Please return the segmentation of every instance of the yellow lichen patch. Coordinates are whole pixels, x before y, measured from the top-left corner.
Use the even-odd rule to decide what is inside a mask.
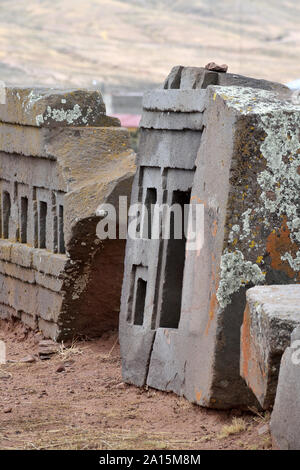
[[[263,258],[263,256],[258,256],[256,262],[258,264],[260,264],[262,262]]]

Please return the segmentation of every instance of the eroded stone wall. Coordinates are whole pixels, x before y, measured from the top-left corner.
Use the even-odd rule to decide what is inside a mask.
[[[95,211],[101,203],[115,201],[119,195],[130,196],[132,179],[135,169],[134,154],[129,147],[128,132],[120,127],[118,120],[105,116],[105,107],[100,93],[81,90],[27,89],[6,87],[6,103],[0,105],[0,137],[1,233],[0,246],[1,318],[16,317],[34,329],[38,327],[46,336],[57,340],[83,334],[94,335],[117,326],[125,243],[121,239],[116,246],[108,241],[100,241],[96,234],[96,229],[99,219]],[[109,263],[111,276],[105,283],[101,266],[106,271]]]

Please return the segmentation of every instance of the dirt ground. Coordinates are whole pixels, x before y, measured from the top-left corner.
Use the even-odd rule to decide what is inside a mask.
[[[122,383],[119,349],[117,331],[106,334],[99,339],[88,341],[79,341],[61,348],[50,360],[41,360],[38,356],[38,344],[42,337],[27,330],[21,325],[17,323],[13,325],[2,321],[0,325],[0,340],[5,341],[7,352],[7,364],[0,364],[0,449],[177,449],[181,450],[192,449],[270,449],[271,445],[267,425],[269,416],[251,412],[208,410],[189,403],[185,399],[172,394],[145,388],[141,389]],[[34,356],[35,362],[27,363],[21,361],[28,355]]]

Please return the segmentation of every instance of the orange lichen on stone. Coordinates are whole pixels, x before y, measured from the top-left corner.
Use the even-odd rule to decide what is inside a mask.
[[[272,231],[268,237],[266,245],[266,249],[270,256],[271,260],[271,267],[276,270],[285,272],[290,278],[295,278],[295,273],[287,261],[283,261],[282,258],[283,255],[288,252],[296,255],[298,248],[296,244],[291,241],[290,235],[290,231],[287,226],[287,220],[285,216],[283,222],[279,231]]]
[[[208,334],[211,324],[214,318],[215,312],[218,305],[217,295],[216,295],[218,288],[219,281],[219,277],[215,275],[215,257],[212,253],[212,269],[211,284],[210,297],[209,314],[208,321],[205,332],[206,336]]]
[[[216,296],[216,292],[215,292],[211,294],[210,304],[209,311],[209,316],[208,321],[205,332],[206,336],[208,334],[212,320],[213,320],[215,311],[218,304],[218,301]]]
[[[215,237],[217,233],[218,225],[216,220],[214,220],[212,229],[212,233],[213,237]]]

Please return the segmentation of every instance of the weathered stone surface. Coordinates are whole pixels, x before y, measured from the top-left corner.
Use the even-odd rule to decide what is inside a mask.
[[[265,265],[261,266],[263,245],[251,252],[252,233],[242,234],[246,239],[239,245],[229,233],[234,225],[241,223],[242,230],[248,228],[247,210],[259,199],[259,190],[250,184],[254,170],[263,171],[266,163],[257,164],[260,158],[263,132],[260,128],[260,115],[269,112],[266,106],[276,101],[276,97],[249,89],[216,87],[203,91],[211,83],[218,83],[221,74],[200,68],[176,67],[171,72],[161,93],[156,91],[145,96],[138,160],[138,170],[133,186],[132,203],[165,204],[170,207],[176,200],[183,209],[185,204],[204,205],[205,224],[199,230],[197,246],[192,252],[186,250],[185,239],[177,240],[152,239],[147,233],[137,240],[129,239],[127,243],[120,318],[120,340],[124,381],[141,385],[145,384],[164,390],[171,390],[201,405],[224,408],[259,404],[239,374],[240,330],[245,303],[245,284],[250,285],[265,281],[264,268],[270,265],[266,255]],[[186,119],[202,113],[204,129],[202,134],[202,122],[193,130],[187,130]],[[161,124],[163,118],[171,118],[181,122],[179,130]],[[226,278],[226,247],[230,250],[229,259],[229,279]],[[241,84],[258,83],[254,80],[241,78]],[[283,105],[277,98],[277,105],[273,104],[272,113]],[[251,114],[250,108],[258,99],[257,110]],[[194,178],[194,167],[198,165],[196,182]],[[291,107],[292,121],[297,110]],[[238,196],[243,185],[250,189],[244,191]],[[266,225],[272,218],[267,212]],[[154,228],[157,222],[148,219]],[[144,231],[145,218],[140,222]],[[284,274],[279,282],[286,281]],[[248,249],[251,259],[248,263]],[[273,86],[267,81],[266,86]]]
[[[218,72],[227,72],[228,68],[228,65],[225,64],[219,65],[214,62],[209,62],[205,67],[205,69]]]
[[[5,104],[0,104],[0,121],[10,123],[38,127],[91,126],[108,126],[119,125],[118,120],[105,116],[105,106],[100,92],[75,89],[69,90],[42,88],[36,88],[6,87]]]
[[[197,168],[191,198],[204,204],[204,232],[198,249],[186,257],[184,272],[181,315],[178,330],[167,329],[166,334],[157,335],[154,342],[147,382],[151,387],[153,375],[157,387],[174,391],[203,406],[222,408],[254,405],[259,406],[254,395],[246,386],[240,375],[240,328],[245,307],[245,288],[262,283],[295,283],[299,278],[297,258],[300,242],[294,218],[299,204],[298,150],[300,146],[298,133],[299,119],[299,108],[288,102],[283,102],[275,95],[266,91],[247,88],[215,87],[208,91],[208,100],[204,116],[205,128],[196,162]],[[167,348],[173,350],[170,362],[164,361],[162,352]],[[274,200],[269,200],[269,191],[274,191]],[[160,363],[165,365],[163,369],[157,369]],[[164,372],[167,371],[168,382]]]
[[[176,112],[161,112],[157,113],[149,111],[144,111],[141,118],[140,127],[143,128],[157,129],[178,130],[183,130],[187,129],[196,130],[201,130],[203,127],[203,117],[202,113],[180,113],[180,115]]]
[[[173,67],[170,73],[166,79],[164,83],[163,88],[168,89],[179,89],[180,87],[181,74],[184,67],[182,66],[177,66]]]
[[[166,167],[176,169],[190,170],[194,167],[195,157],[199,148],[202,132],[200,131],[185,130],[184,132],[180,131],[175,131],[143,129],[140,134],[140,147],[144,150],[139,156],[139,166]],[[190,151],[186,151],[187,147]]]
[[[32,262],[33,253],[33,249],[32,248],[25,245],[19,244],[12,244],[11,249],[11,253],[10,258],[11,262],[16,264],[27,268],[31,268]]]
[[[176,194],[180,205],[189,204],[189,197],[194,175],[195,160],[200,143],[202,132],[202,113],[195,110],[203,108],[203,94],[201,90],[191,93],[174,90],[166,90],[162,92],[163,100],[160,107],[157,97],[160,93],[154,92],[153,96],[147,95],[144,103],[154,111],[144,111],[141,124],[140,147],[138,158],[139,168],[134,180],[131,203],[158,204],[165,203],[170,206]],[[163,284],[158,282],[159,277],[164,275],[170,261],[167,240],[163,245],[161,239],[151,239],[149,232],[137,240],[129,238],[127,242],[125,268],[120,317],[120,343],[121,347],[123,379],[127,382],[142,386],[147,382],[148,369],[156,331],[161,322],[162,300],[161,296]],[[174,314],[177,315],[180,304],[182,272],[179,267],[173,300]],[[173,249],[173,262],[184,258],[184,240],[174,240]],[[177,111],[160,112],[160,108],[172,109]],[[186,103],[180,93],[187,97]],[[170,80],[176,81],[176,74]],[[155,227],[153,219],[150,226]],[[175,265],[171,269],[176,272]]]
[[[117,326],[123,269],[125,240],[99,241],[96,228],[101,218],[95,213],[99,205],[109,203],[113,204],[118,215],[119,196],[129,196],[135,167],[135,153],[130,149],[128,132],[118,126],[119,122],[105,116],[105,108],[100,94],[96,92],[73,91],[69,92],[8,88],[6,103],[0,110],[1,211],[0,240],[0,314],[3,319],[14,316],[33,328],[38,327],[45,335],[57,340],[68,338],[78,334],[96,335]]]
[[[240,369],[241,375],[255,395],[263,409],[270,409],[274,403],[276,392],[281,357],[284,351],[289,344],[292,331],[300,322],[300,285],[284,285],[282,286],[258,286],[247,291],[247,303],[241,333],[241,364]]]
[[[298,251],[300,247],[300,241],[296,224],[299,199],[300,180],[297,170],[299,163],[299,107],[283,101],[270,92],[248,88],[216,87],[209,89],[204,117],[205,130],[203,134],[196,162],[197,168],[190,201],[204,203],[204,221],[203,232],[198,249],[186,256],[184,272],[181,314],[178,330],[165,328],[166,332],[155,337],[147,381],[148,385],[152,386],[152,376],[156,387],[174,391],[203,406],[222,408],[254,405],[259,406],[254,395],[246,386],[240,375],[240,328],[245,307],[245,289],[257,284],[294,283],[299,279]],[[170,362],[164,359],[163,352],[168,348],[173,351]],[[158,369],[158,364],[165,364],[163,369]],[[270,191],[274,196],[270,200]]]
[[[202,67],[189,67],[175,66],[171,71],[164,84],[163,88],[168,89],[180,89],[184,90],[189,89],[206,89],[209,85],[232,86],[239,86],[263,89],[276,92],[282,94],[283,97],[291,95],[290,91],[286,86],[279,83],[267,81],[267,80],[253,78],[236,74],[212,71]]]
[[[60,346],[54,342],[50,340],[40,340],[38,347],[39,345],[38,353],[40,358],[43,359],[48,359],[53,355],[58,353],[60,349]]]
[[[144,380],[147,385],[177,393],[200,405],[218,408],[260,406],[257,400],[240,375],[240,332],[246,300],[246,289],[258,284],[295,284],[299,279],[300,238],[297,227],[300,188],[299,165],[299,107],[271,92],[248,87],[252,84],[273,88],[272,84],[239,77],[242,85],[247,83],[247,87],[210,87],[206,93],[203,134],[198,133],[200,144],[197,157],[194,164],[190,147],[182,148],[182,161],[187,160],[192,168],[196,163],[196,174],[191,173],[183,188],[183,172],[177,166],[170,169],[175,143],[172,148],[166,136],[159,146],[159,139],[168,131],[142,130],[138,163],[139,169],[133,188],[132,202],[141,202],[154,195],[157,202],[171,205],[172,193],[191,190],[190,199],[192,206],[203,206],[204,218],[198,227],[197,246],[180,258],[178,246],[172,257],[172,243],[167,239],[158,243],[154,240],[128,240],[120,319],[120,339],[124,376],[124,380],[140,385]],[[192,69],[190,86],[194,86],[203,72]],[[183,75],[186,81],[190,71],[176,70],[176,81]],[[142,358],[138,368],[134,368],[134,358]],[[273,89],[285,89],[275,84]],[[181,285],[176,283],[182,274]],[[135,346],[129,351],[130,343]],[[182,139],[186,131],[181,131]],[[175,310],[174,300],[178,300]]]
[[[274,407],[271,417],[271,421],[270,425],[273,443],[275,448],[283,450],[300,450],[300,436],[299,431],[300,409],[300,372],[299,357],[300,335],[300,329],[298,326],[292,334],[290,347],[286,348],[281,360],[280,370],[276,396]]]
[[[37,317],[34,315],[30,315],[24,312],[22,312],[20,318],[22,322],[23,323],[31,329],[34,330],[37,328]],[[28,362],[34,362],[32,361],[27,361]],[[23,362],[27,362],[25,361],[23,361]]]
[[[196,112],[201,113],[204,111],[205,101],[205,93],[198,90],[173,90],[158,90],[146,92],[143,97],[143,109],[145,110],[159,112],[159,111],[168,112],[178,112],[182,113],[187,112]]]

